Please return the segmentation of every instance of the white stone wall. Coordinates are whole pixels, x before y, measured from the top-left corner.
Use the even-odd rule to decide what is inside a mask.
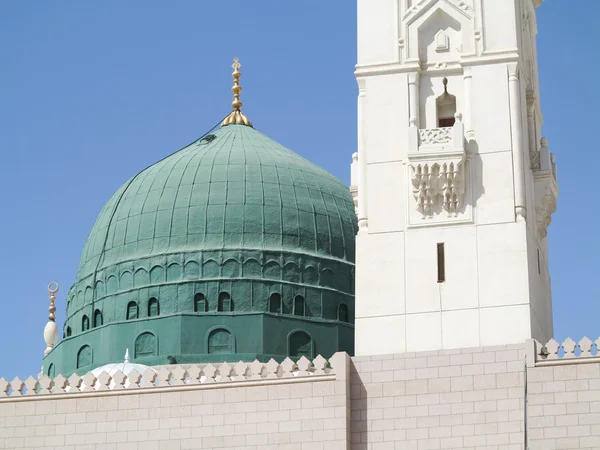
[[[346,449],[346,397],[343,381],[299,382],[298,383],[227,387],[181,391],[174,389],[160,393],[153,393],[153,389],[142,389],[135,393],[123,391],[104,394],[74,394],[74,398],[51,396],[45,399],[31,399],[0,403],[0,449],[113,449],[117,450],[188,449]]]
[[[352,450],[383,449],[477,449],[482,448],[510,450],[522,450],[524,442],[524,368],[525,347],[521,345],[422,353],[405,353],[393,355],[354,357],[351,383],[352,421]]]
[[[588,448],[600,449],[600,361],[595,363],[560,365],[529,368],[528,373],[528,422],[530,449],[535,450],[580,449]]]
[[[545,238],[539,231],[540,199],[535,196],[539,181],[532,169],[531,154],[539,150],[541,120],[535,41],[537,30],[534,1],[522,1],[472,0],[379,0],[358,0],[358,38],[359,126],[358,157],[353,164],[353,190],[357,190],[359,226],[356,271],[356,355],[423,351],[520,343],[532,337],[544,342],[553,335],[550,285]],[[422,161],[442,166],[453,152],[462,152],[464,192],[457,215],[448,214],[440,206],[427,218],[417,208],[414,168]],[[449,79],[448,90],[454,96],[463,124],[465,142],[424,145],[411,130],[437,128],[436,98],[443,93],[443,77]],[[436,244],[445,243],[446,282],[438,283]],[[438,33],[444,33],[448,48],[439,50],[436,41]],[[529,130],[530,115],[535,117]]]

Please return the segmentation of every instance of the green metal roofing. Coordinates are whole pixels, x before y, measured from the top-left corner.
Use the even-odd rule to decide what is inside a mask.
[[[332,175],[250,127],[244,126],[227,126],[214,133],[214,140],[194,143],[143,171],[120,188],[100,213],[84,247],[78,273],[78,280],[88,277],[97,270],[122,262],[156,255],[208,249],[242,248],[275,250],[283,248],[322,254],[354,262],[355,213],[353,203],[347,187]]]

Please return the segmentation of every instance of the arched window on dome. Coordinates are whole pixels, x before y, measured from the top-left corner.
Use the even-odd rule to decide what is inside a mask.
[[[272,313],[280,314],[283,312],[281,295],[277,293],[273,293],[270,297],[269,302],[269,312]]]
[[[65,335],[66,337],[70,337],[72,335],[72,331],[70,326],[67,326],[65,330],[64,336]]]
[[[135,341],[135,358],[147,356],[153,356],[157,355],[157,341],[156,337],[153,333],[149,332],[144,332],[137,337]]]
[[[94,313],[93,320],[93,328],[98,327],[103,325],[103,319],[102,312],[98,309],[96,309]]]
[[[82,331],[86,331],[89,330],[90,325],[88,316],[86,315],[85,314],[82,318]]]
[[[303,331],[297,331],[292,333],[289,337],[288,348],[288,352],[290,357],[299,358],[303,356],[307,357],[309,359],[313,359],[314,348],[313,341],[310,335]]]
[[[229,293],[225,292],[220,292],[218,300],[217,311],[222,312],[231,312],[235,309],[234,308],[233,302]]]
[[[53,363],[52,363],[48,366],[47,375],[50,378],[54,378],[55,376],[55,367]]]
[[[194,312],[203,313],[207,312],[208,310],[208,303],[203,293],[196,293],[194,297]]]
[[[348,323],[349,321],[349,314],[347,305],[343,303],[341,303],[338,308],[338,321]]]
[[[86,345],[82,347],[81,347],[77,354],[77,369],[90,365],[93,361],[92,354],[92,350],[90,346]]]
[[[132,301],[128,303],[127,308],[127,314],[126,319],[129,320],[133,320],[138,318],[138,306],[136,302]]]
[[[160,313],[160,306],[158,300],[155,298],[151,298],[148,303],[148,317],[154,317],[159,315]]]
[[[297,316],[304,316],[305,314],[305,300],[303,296],[299,295],[297,295],[294,299],[294,309],[293,314]]]
[[[208,339],[208,354],[229,354],[234,353],[234,344],[233,337],[230,331],[221,327],[210,332]]]

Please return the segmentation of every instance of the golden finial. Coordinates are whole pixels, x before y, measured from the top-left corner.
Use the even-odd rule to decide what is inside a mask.
[[[226,126],[232,124],[241,124],[253,127],[251,121],[241,112],[242,104],[240,100],[240,95],[242,88],[239,81],[241,77],[241,74],[239,70],[242,67],[237,57],[236,57],[232,66],[234,70],[232,75],[234,83],[232,90],[234,97],[234,101],[232,102],[233,112],[223,121],[222,126]]]
[[[58,283],[54,282],[51,282],[48,286],[48,291],[51,295],[50,296],[50,306],[48,309],[50,313],[48,317],[50,321],[54,321],[55,319],[55,314],[56,308],[54,304],[54,303],[56,299],[55,294],[59,291],[59,287]]]

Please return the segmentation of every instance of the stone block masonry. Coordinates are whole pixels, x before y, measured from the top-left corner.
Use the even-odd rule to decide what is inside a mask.
[[[525,345],[413,353],[353,358],[351,383],[352,445],[353,450],[390,449],[475,449],[484,448],[510,450],[522,450],[524,445]]]
[[[600,357],[598,353],[599,339],[594,343],[585,337],[578,344],[569,338],[560,344],[553,340],[543,346],[535,341],[529,341],[527,378],[528,404],[528,435],[531,450],[584,449],[600,449]]]

